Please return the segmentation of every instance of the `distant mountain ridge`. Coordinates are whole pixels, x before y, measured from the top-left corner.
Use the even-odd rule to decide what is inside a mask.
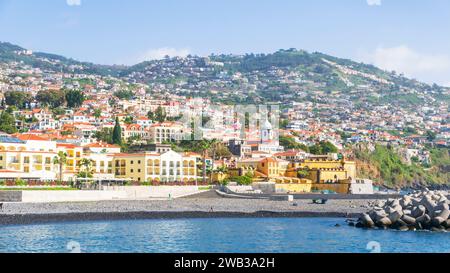
[[[293,97],[308,98],[318,92],[322,92],[328,95],[339,94],[352,101],[367,101],[373,103],[382,103],[393,99],[410,106],[441,100],[449,101],[448,88],[435,85],[431,85],[407,78],[400,74],[383,70],[371,65],[340,58],[317,52],[311,53],[297,49],[280,50],[271,54],[221,55],[212,55],[208,57],[189,56],[185,58],[168,58],[143,62],[132,66],[100,65],[88,62],[83,62],[53,54],[38,52],[30,52],[19,46],[8,43],[0,43],[0,62],[19,62],[49,71],[91,74],[118,77],[134,83],[143,83],[151,85],[164,84],[175,87],[180,90],[197,89],[199,94],[208,95],[212,89],[231,93],[225,98],[233,97],[233,92],[248,92],[252,95],[252,99],[245,102],[276,101],[292,100]]]

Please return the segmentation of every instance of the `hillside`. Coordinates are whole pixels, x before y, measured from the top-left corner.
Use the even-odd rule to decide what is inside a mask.
[[[450,102],[449,89],[434,85],[430,85],[406,78],[394,72],[385,71],[373,66],[331,56],[321,53],[310,53],[297,49],[280,50],[272,54],[214,55],[207,57],[189,56],[185,58],[168,58],[145,62],[132,66],[110,66],[78,61],[57,55],[37,52],[31,54],[21,47],[7,43],[0,43],[0,62],[18,62],[48,71],[98,75],[119,77],[131,83],[141,83],[148,84],[151,90],[157,93],[169,92],[189,96],[206,96],[223,103],[249,103],[307,101],[316,102],[335,100],[351,101],[357,106],[362,107],[393,104],[410,109],[426,104],[432,105],[443,101]]]
[[[327,97],[336,97],[352,101],[359,104],[384,105],[392,102],[410,108],[427,103],[434,103],[438,100],[449,101],[448,90],[436,85],[430,85],[406,78],[393,72],[388,72],[370,65],[364,64],[319,53],[309,53],[305,51],[292,50],[281,50],[272,54],[248,54],[243,56],[225,55],[214,55],[207,58],[192,57],[188,59],[179,59],[175,58],[141,63],[126,70],[126,77],[139,82],[151,84],[158,83],[170,84],[174,87],[181,89],[189,89],[189,86],[197,86],[200,94],[210,96],[224,102],[245,102],[249,103],[267,101],[281,102],[292,101],[310,101],[323,100]],[[196,73],[190,75],[186,73],[191,67]],[[242,98],[241,93],[250,95]]]
[[[450,162],[449,150],[445,148],[437,149],[431,149],[431,162],[428,166],[416,163],[408,164],[402,161],[398,154],[392,148],[380,145],[376,145],[375,149],[372,151],[365,149],[355,151],[358,175],[370,178],[377,182],[377,183],[393,187],[401,187],[423,185],[437,185],[448,184],[450,180],[449,170]]]
[[[113,66],[99,65],[87,62],[82,62],[54,54],[38,52],[27,52],[27,50],[19,46],[8,43],[0,42],[0,63],[20,62],[25,65],[29,65],[35,68],[39,68],[46,71],[59,72],[64,71],[62,72],[81,73],[103,75],[118,75],[120,68],[119,66]]]

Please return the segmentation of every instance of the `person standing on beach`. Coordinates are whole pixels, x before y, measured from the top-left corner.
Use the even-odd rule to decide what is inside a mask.
[[[0,211],[3,211],[3,203],[0,203]]]

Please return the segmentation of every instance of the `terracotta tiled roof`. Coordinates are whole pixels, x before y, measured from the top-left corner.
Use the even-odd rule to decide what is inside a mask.
[[[79,147],[73,144],[58,143],[57,146],[58,147],[62,147],[69,148],[73,149]]]
[[[18,134],[14,136],[23,141],[49,141],[49,139],[39,136],[31,134]]]
[[[93,143],[88,145],[87,145],[84,147],[93,148],[119,148],[121,147],[117,145],[113,145],[105,143]]]

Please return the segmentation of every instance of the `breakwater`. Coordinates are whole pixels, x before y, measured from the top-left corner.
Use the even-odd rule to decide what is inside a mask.
[[[387,228],[401,230],[401,231],[414,230],[450,231],[450,212],[449,207],[450,203],[448,191],[435,191],[425,190],[423,191],[416,191],[409,195],[406,195],[401,198],[389,199],[385,201],[376,201],[370,211],[363,214],[356,223],[356,227],[363,228]]]

